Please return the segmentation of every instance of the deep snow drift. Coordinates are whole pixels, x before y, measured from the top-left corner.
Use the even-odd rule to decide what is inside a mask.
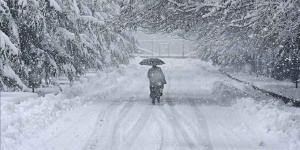
[[[149,98],[148,83],[146,76],[147,67],[138,65],[141,58],[136,58],[127,66],[122,66],[113,70],[89,75],[76,82],[72,87],[64,88],[63,92],[57,95],[48,94],[44,97],[38,97],[34,94],[28,93],[1,93],[1,149],[6,150],[66,150],[127,149],[145,150],[162,149],[177,150],[192,149],[238,150],[247,149],[256,150],[260,149],[267,150],[300,150],[300,112],[299,108],[284,106],[279,102],[254,91],[250,88],[229,79],[218,72],[218,68],[196,59],[165,59],[166,65],[161,66],[166,75],[167,82],[161,104],[153,106]]]

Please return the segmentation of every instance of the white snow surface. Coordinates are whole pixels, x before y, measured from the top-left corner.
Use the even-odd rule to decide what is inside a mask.
[[[250,89],[241,84],[234,81],[219,73],[217,68],[208,63],[195,59],[163,59],[167,63],[161,67],[168,78],[161,104],[152,105],[149,97],[148,80],[146,76],[148,67],[139,65],[140,58],[134,58],[129,65],[95,74],[89,74],[58,95],[47,94],[44,98],[30,93],[1,93],[1,150],[95,150],[99,149],[108,150],[152,150],[156,149],[165,150],[203,150],[300,150],[300,109],[283,105],[270,98],[264,97],[264,99],[257,100],[244,93],[251,93]],[[253,93],[256,97],[260,95]]]
[[[50,0],[50,6],[51,6],[56,10],[61,12],[62,10],[62,9],[58,3],[57,4],[56,0]]]
[[[295,88],[295,84],[290,81],[286,80],[281,81],[266,77],[261,75],[259,76],[257,76],[253,74],[251,75],[247,73],[239,72],[241,73],[234,73],[230,74],[237,78],[244,81],[263,89],[267,90],[286,97],[291,98],[295,100],[300,101],[300,88]]]

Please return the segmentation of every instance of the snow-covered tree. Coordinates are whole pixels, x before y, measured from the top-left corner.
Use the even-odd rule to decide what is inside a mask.
[[[114,23],[115,17],[119,15],[120,6],[117,1],[111,0],[98,1],[90,0],[1,0],[0,10],[1,16],[0,20],[1,64],[1,84],[7,91],[8,87],[15,87],[22,89],[29,87],[33,89],[43,84],[49,84],[52,78],[57,76],[64,75],[68,76],[70,80],[79,75],[83,74],[88,69],[102,69],[107,66],[116,65],[123,63],[127,63],[131,53],[135,50],[135,44],[130,35]]]
[[[276,74],[275,70],[278,63],[284,59],[282,51],[287,54],[292,50],[287,50],[284,45],[289,41],[293,41],[295,45],[295,39],[300,31],[296,28],[300,25],[300,0],[289,0],[285,1],[279,0],[203,0],[160,0],[154,1],[136,0],[134,1],[127,1],[123,2],[122,12],[120,18],[121,22],[126,23],[123,25],[133,28],[141,27],[153,32],[172,32],[176,33],[184,38],[197,41],[199,45],[197,50],[199,55],[202,59],[211,60],[215,63],[221,65],[232,65],[237,68],[246,64],[251,65],[252,71],[258,74],[262,74],[270,76]]]

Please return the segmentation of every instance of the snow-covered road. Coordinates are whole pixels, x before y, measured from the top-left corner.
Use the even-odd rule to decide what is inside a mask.
[[[299,110],[294,109],[288,110],[278,110],[269,106],[258,104],[249,93],[255,94],[250,89],[225,77],[218,72],[216,68],[207,63],[194,59],[165,59],[166,64],[162,68],[166,75],[168,83],[161,104],[152,105],[149,97],[148,82],[146,77],[147,67],[137,65],[141,58],[137,58],[127,66],[122,66],[116,71],[92,77],[88,80],[74,85],[74,87],[61,93],[71,101],[81,101],[78,105],[73,106],[70,110],[63,113],[35,132],[30,137],[21,139],[18,145],[14,145],[14,149],[25,150],[249,150],[295,150],[300,148],[300,134],[295,124],[299,123]],[[273,123],[284,121],[288,122],[293,114],[296,121],[289,124],[280,123],[281,127]],[[28,127],[22,133],[26,134],[26,130],[33,130]],[[2,124],[1,131],[6,131]],[[9,143],[5,139],[0,142]],[[13,148],[6,145],[7,149]],[[290,124],[290,128],[284,127]]]

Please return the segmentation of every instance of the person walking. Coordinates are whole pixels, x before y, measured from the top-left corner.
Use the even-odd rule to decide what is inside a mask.
[[[152,100],[152,104],[155,104],[155,100],[157,100],[159,104],[161,95],[162,97],[164,85],[167,84],[166,79],[165,81],[165,76],[162,70],[158,65],[162,65],[166,63],[165,62],[157,58],[148,58],[143,60],[138,64],[143,65],[153,66],[148,70],[147,78],[148,77],[150,84],[150,96]]]
[[[160,102],[160,96],[162,96],[163,92],[164,84],[165,86],[166,82],[164,74],[161,69],[161,68],[155,65],[153,65],[148,71],[148,78],[150,82],[150,96],[152,100],[152,104],[155,104],[155,100],[157,100],[159,104]]]

